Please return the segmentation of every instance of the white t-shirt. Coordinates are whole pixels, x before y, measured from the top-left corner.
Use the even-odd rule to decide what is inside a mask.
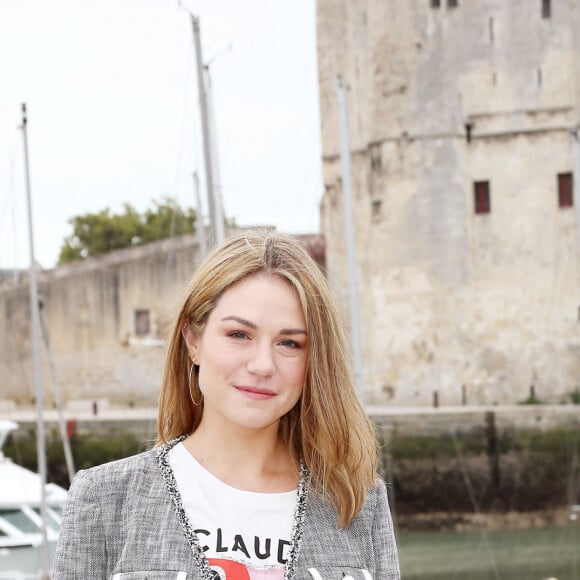
[[[211,567],[223,577],[246,578],[253,580],[282,580],[285,563],[289,554],[294,513],[297,496],[297,490],[281,493],[257,493],[233,488],[209,473],[180,442],[168,452],[168,462],[173,471],[185,511]]]

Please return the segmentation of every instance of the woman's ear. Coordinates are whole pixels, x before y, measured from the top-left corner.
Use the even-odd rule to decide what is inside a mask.
[[[198,351],[199,335],[193,331],[191,327],[187,321],[182,326],[182,335],[184,339],[188,352],[193,364],[198,365]]]

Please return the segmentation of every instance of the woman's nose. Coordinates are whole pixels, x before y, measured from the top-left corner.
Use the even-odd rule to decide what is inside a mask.
[[[248,361],[247,368],[249,372],[263,376],[270,376],[274,371],[274,366],[273,355],[271,345],[267,344],[262,345],[256,345]]]

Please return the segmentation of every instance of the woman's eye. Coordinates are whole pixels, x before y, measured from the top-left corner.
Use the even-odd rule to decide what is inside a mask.
[[[300,344],[293,340],[289,339],[285,339],[280,342],[280,343],[283,347],[284,346],[292,348],[299,348],[300,346]]]
[[[247,338],[248,335],[245,332],[241,331],[233,331],[228,334],[229,337],[243,339],[243,338]]]

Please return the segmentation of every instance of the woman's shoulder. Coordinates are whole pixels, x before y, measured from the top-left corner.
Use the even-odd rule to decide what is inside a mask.
[[[109,484],[116,485],[121,481],[128,478],[132,479],[144,477],[148,477],[151,473],[157,470],[157,463],[156,459],[157,453],[157,449],[150,449],[138,454],[109,462],[79,471],[76,475],[73,481],[73,487],[96,487],[102,492]]]
[[[377,516],[377,512],[380,514],[390,513],[388,498],[388,491],[389,484],[385,482],[382,478],[378,477],[374,480],[374,485],[368,490],[365,502],[362,507],[358,517],[364,520],[373,521]]]
[[[377,476],[375,479],[374,484],[368,491],[367,501],[380,501],[381,498],[386,498],[388,493],[388,488],[390,485],[390,483],[385,481],[383,478]]]
[[[372,486],[366,490],[366,497],[364,507],[373,507],[381,498],[386,497],[389,484],[385,482],[385,480],[378,476],[374,480]],[[309,490],[308,493],[310,502],[330,507],[331,503],[327,501],[323,490],[314,483],[309,486]]]
[[[371,525],[377,516],[377,512],[382,513],[390,513],[387,495],[387,486],[383,479],[377,477],[371,488],[367,490],[365,501],[360,510],[349,527],[354,529]],[[315,525],[320,525],[324,528],[336,526],[338,516],[335,506],[319,491],[311,490],[307,501],[311,517],[309,518],[311,523]]]

